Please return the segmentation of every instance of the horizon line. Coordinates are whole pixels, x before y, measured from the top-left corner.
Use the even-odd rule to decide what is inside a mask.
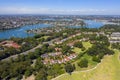
[[[71,15],[76,16],[74,15],[78,16],[76,15],[81,16],[120,16],[120,14],[28,14],[30,13],[26,14],[21,14],[23,13],[19,14],[0,14],[1,15]]]

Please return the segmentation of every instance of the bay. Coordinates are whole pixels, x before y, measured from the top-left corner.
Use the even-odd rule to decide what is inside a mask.
[[[27,33],[26,30],[29,30],[41,28],[50,27],[50,25],[44,24],[34,24],[36,25],[31,25],[23,26],[18,28],[6,30],[0,31],[0,39],[8,39],[12,37],[17,37],[21,38],[30,37],[34,36],[36,34],[31,33]]]
[[[22,38],[31,37],[35,35],[34,33],[27,33],[26,30],[29,30],[41,28],[50,27],[50,25],[46,24],[34,24],[36,25],[31,25],[23,26],[18,28],[6,30],[0,31],[0,39],[8,39],[12,37],[17,37]],[[84,27],[93,28],[99,28],[105,24],[103,23],[98,21],[90,20],[84,20],[87,25]],[[78,28],[81,26],[72,26],[70,27]]]

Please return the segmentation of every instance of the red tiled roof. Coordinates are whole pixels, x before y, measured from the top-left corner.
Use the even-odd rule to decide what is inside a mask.
[[[4,41],[0,43],[2,46],[10,47],[17,48],[21,48],[19,47],[21,46],[16,43],[12,41]]]

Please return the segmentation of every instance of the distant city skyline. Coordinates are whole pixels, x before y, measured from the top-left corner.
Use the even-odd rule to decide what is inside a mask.
[[[120,0],[0,0],[0,14],[59,14],[63,15],[61,14],[76,15],[120,15]]]

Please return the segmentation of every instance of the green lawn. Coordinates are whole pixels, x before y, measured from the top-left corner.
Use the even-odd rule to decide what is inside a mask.
[[[79,53],[83,52],[80,48],[74,47],[75,48],[71,51],[73,51],[78,54],[81,54]]]
[[[86,48],[86,50],[92,46],[93,45],[89,43],[91,42],[82,42],[84,47]],[[82,52],[83,52],[80,48],[74,47],[75,48],[71,51],[73,51],[78,54]]]
[[[97,64],[97,62],[92,61],[92,57],[86,54],[84,54],[82,58],[81,56],[81,59],[79,59],[72,64],[75,64],[76,68],[76,71],[83,70],[91,69],[92,68],[96,66]],[[80,68],[77,63],[83,58],[86,58],[88,61],[88,67],[86,68]]]
[[[93,45],[89,42],[82,42],[84,47],[87,49],[91,47]]]
[[[51,36],[44,36],[39,38],[38,39],[38,40],[43,38],[46,39]]]
[[[44,36],[42,38],[46,39],[51,36]]]
[[[120,52],[116,50],[115,49],[115,54],[113,55],[106,55],[100,64],[95,68],[89,71],[81,72],[79,71],[75,72],[74,71],[72,75],[67,74],[67,73],[62,76],[60,76],[59,78],[53,79],[55,80],[120,80],[120,58],[119,60]]]
[[[86,54],[85,55],[84,54],[82,58],[77,60],[74,62],[72,63],[75,64],[76,68],[76,71],[82,70],[89,69],[95,66],[96,66],[97,63],[93,61],[92,62],[92,57]],[[81,68],[76,64],[83,58],[89,59],[88,60],[88,68]],[[92,46],[93,45],[89,43],[91,42],[82,42],[84,47],[86,48],[86,50]],[[72,51],[73,51],[78,54],[82,53],[83,51],[79,48],[75,47]]]

